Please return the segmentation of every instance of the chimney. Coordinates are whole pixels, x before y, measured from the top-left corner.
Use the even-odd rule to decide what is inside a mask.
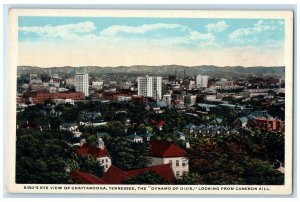
[[[190,143],[188,142],[186,142],[186,149],[189,149],[190,147]]]
[[[102,150],[104,150],[105,146],[104,141],[103,142],[102,138],[98,138],[98,148]]]
[[[80,147],[82,147],[86,142],[86,140],[85,139],[81,139],[80,142]]]

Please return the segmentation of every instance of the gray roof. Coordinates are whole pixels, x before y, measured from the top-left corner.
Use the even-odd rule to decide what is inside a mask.
[[[185,137],[187,136],[183,133],[179,131],[174,131],[174,134],[179,136],[183,136]]]
[[[243,124],[248,122],[248,118],[246,117],[240,117],[239,119],[241,122]]]
[[[187,129],[193,129],[197,128],[197,126],[193,124],[189,124],[184,127]]]
[[[135,134],[132,134],[127,136],[128,139],[133,139],[131,140],[136,139],[141,139],[143,138]]]
[[[264,110],[259,110],[257,111],[251,112],[249,116],[247,117],[252,118],[263,118],[261,117],[269,119],[274,119],[274,117],[269,114],[266,110],[262,111]]]
[[[77,126],[79,125],[75,122],[71,123],[63,123],[62,126],[66,128],[71,127]]]
[[[159,101],[158,103],[157,101],[157,106],[160,107],[168,107],[168,106],[165,101]]]
[[[101,137],[99,138],[104,137],[110,136],[109,135],[109,133],[105,132],[100,132],[98,133],[97,131],[97,137]]]
[[[218,106],[216,105],[209,104],[201,103],[196,104],[200,107],[207,108],[215,108]]]
[[[151,133],[143,133],[145,134],[140,134],[138,135],[144,138],[151,137],[155,134]]]

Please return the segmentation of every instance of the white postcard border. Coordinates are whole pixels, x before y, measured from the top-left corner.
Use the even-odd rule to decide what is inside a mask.
[[[8,65],[8,73],[7,78],[9,85],[7,100],[7,151],[6,160],[7,164],[6,168],[7,178],[6,187],[7,191],[17,193],[93,193],[97,194],[101,193],[110,194],[221,194],[228,195],[226,194],[284,195],[288,195],[292,193],[292,154],[293,116],[293,13],[290,11],[239,11],[219,10],[215,11],[207,10],[119,10],[67,9],[11,9],[9,12],[9,21],[8,38],[9,42]],[[286,85],[285,89],[286,97],[285,139],[285,185],[271,185],[273,186],[251,185],[180,185],[173,186],[167,185],[147,185],[143,186],[139,185],[61,185],[15,184],[16,128],[16,83],[18,52],[18,16],[77,16],[112,17],[149,17],[204,18],[228,18],[285,19],[285,79]],[[134,187],[137,189],[133,190],[129,187]],[[61,189],[55,189],[55,187],[61,187]],[[122,188],[126,189],[127,186],[128,190],[122,190]],[[217,190],[209,190],[211,189],[219,189]]]

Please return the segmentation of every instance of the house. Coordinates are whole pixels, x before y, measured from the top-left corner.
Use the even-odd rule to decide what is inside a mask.
[[[184,133],[187,134],[192,135],[195,137],[201,136],[204,137],[208,137],[212,136],[221,135],[232,133],[233,130],[227,126],[213,125],[207,124],[209,125],[201,125],[197,126],[193,124],[188,124],[183,130]],[[237,130],[234,131],[234,132],[235,133]]]
[[[99,120],[100,121],[96,121],[82,122],[78,123],[82,126],[91,127],[92,126],[93,127],[100,126],[104,126],[108,123],[107,122]]]
[[[163,120],[159,120],[161,121],[156,122],[156,124],[155,124],[158,128],[161,132],[163,126],[165,123],[165,121]]]
[[[271,115],[265,110],[257,110],[259,111],[255,111],[248,115],[249,119],[251,119],[251,125],[252,123],[254,127],[262,130],[271,131],[277,131],[279,132],[284,131],[284,121],[281,120],[277,118],[275,118]]]
[[[255,118],[254,121],[255,127],[262,130],[271,131],[277,131],[279,132],[284,131],[284,121],[282,121],[276,118],[272,119],[262,118]]]
[[[222,124],[223,120],[224,119],[218,118],[214,118],[216,119],[212,120],[210,124],[217,125],[218,125]]]
[[[96,134],[98,138],[103,138],[101,139],[106,138],[110,137],[109,133],[105,132],[97,132]]]
[[[81,138],[80,137],[82,134],[83,133],[78,130],[71,132],[73,133],[73,137],[77,138]]]
[[[178,178],[189,171],[188,159],[185,155],[185,151],[179,147],[172,143],[160,141],[151,141],[149,142],[150,146],[149,154],[150,160],[149,167],[157,165],[170,164],[175,175],[177,179]]]
[[[187,136],[183,133],[179,131],[174,131],[174,134],[180,139],[184,141],[188,140],[187,139]]]
[[[162,109],[163,108],[168,108],[168,104],[164,101],[162,100],[160,101],[159,101],[156,103],[158,107]]]
[[[266,111],[268,110],[259,110],[251,112],[248,116],[248,118],[252,119],[259,118],[273,119],[275,118]]]
[[[146,133],[138,135],[143,138],[143,141],[150,141],[154,134],[147,131],[146,132]]]
[[[102,167],[103,167],[105,173],[108,170],[112,164],[110,156],[108,151],[104,144],[103,140],[100,137],[98,140],[98,146],[96,147],[90,145],[85,143],[81,144],[79,145],[81,145],[77,150],[76,152],[78,156],[89,155],[95,156]]]
[[[193,131],[198,127],[196,125],[189,123],[191,124],[186,125],[183,130],[185,131],[183,132],[191,133],[195,132]]]
[[[60,130],[75,131],[78,129],[78,124],[74,122],[72,123],[65,123],[60,126]]]
[[[241,117],[237,119],[233,122],[234,127],[239,128],[245,128],[246,127],[248,122],[248,118],[244,116],[245,117]]]
[[[134,134],[128,135],[127,138],[128,141],[138,143],[142,143],[143,142],[143,138],[140,136],[138,136],[135,132]]]

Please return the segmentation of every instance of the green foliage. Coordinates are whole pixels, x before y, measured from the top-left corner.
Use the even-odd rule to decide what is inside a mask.
[[[98,177],[102,177],[104,171],[102,166],[101,166],[99,161],[93,156],[89,155],[78,156],[76,155],[72,155],[70,159],[68,159],[68,165],[71,171],[80,169],[79,170],[90,173]]]
[[[79,122],[80,118],[80,110],[77,108],[80,108],[76,105],[66,104],[60,104],[62,105],[58,105],[56,109],[62,112],[62,113],[61,117],[65,124],[66,123],[75,122]]]
[[[149,163],[148,154],[149,148],[148,143],[132,143],[128,141],[123,137],[112,137],[106,144],[106,145],[112,157],[112,164],[119,168],[123,170],[129,170],[139,168],[147,167],[148,161]]]
[[[141,173],[141,174],[134,177],[128,179],[123,182],[123,184],[136,184],[143,185],[147,184],[156,185],[165,185],[170,184],[169,182],[159,175],[153,172],[150,171],[148,172]]]
[[[111,121],[107,123],[107,128],[109,128],[111,132],[112,135],[115,136],[124,135],[125,133],[125,128],[126,128],[124,124],[122,122],[118,121]]]
[[[284,184],[284,175],[275,170],[273,166],[274,160],[283,155],[284,151],[282,143],[283,143],[282,135],[274,133],[250,132],[245,132],[244,134],[214,137],[199,139],[197,143],[193,143],[191,148],[188,153],[189,159],[190,171],[199,174],[202,178],[203,184],[256,184],[260,185],[267,184]]]
[[[196,185],[203,184],[203,180],[201,176],[197,173],[186,173],[178,179],[177,180],[176,184],[185,185]]]
[[[16,156],[16,183],[41,184],[58,184],[69,183],[69,179],[65,170],[66,166],[65,160],[69,155],[67,151],[69,147],[62,140],[63,134],[54,132],[55,133],[36,130],[35,131],[24,129],[17,129]]]
[[[89,145],[94,146],[96,147],[98,144],[98,139],[96,135],[90,135],[88,136],[87,136],[86,140]]]

